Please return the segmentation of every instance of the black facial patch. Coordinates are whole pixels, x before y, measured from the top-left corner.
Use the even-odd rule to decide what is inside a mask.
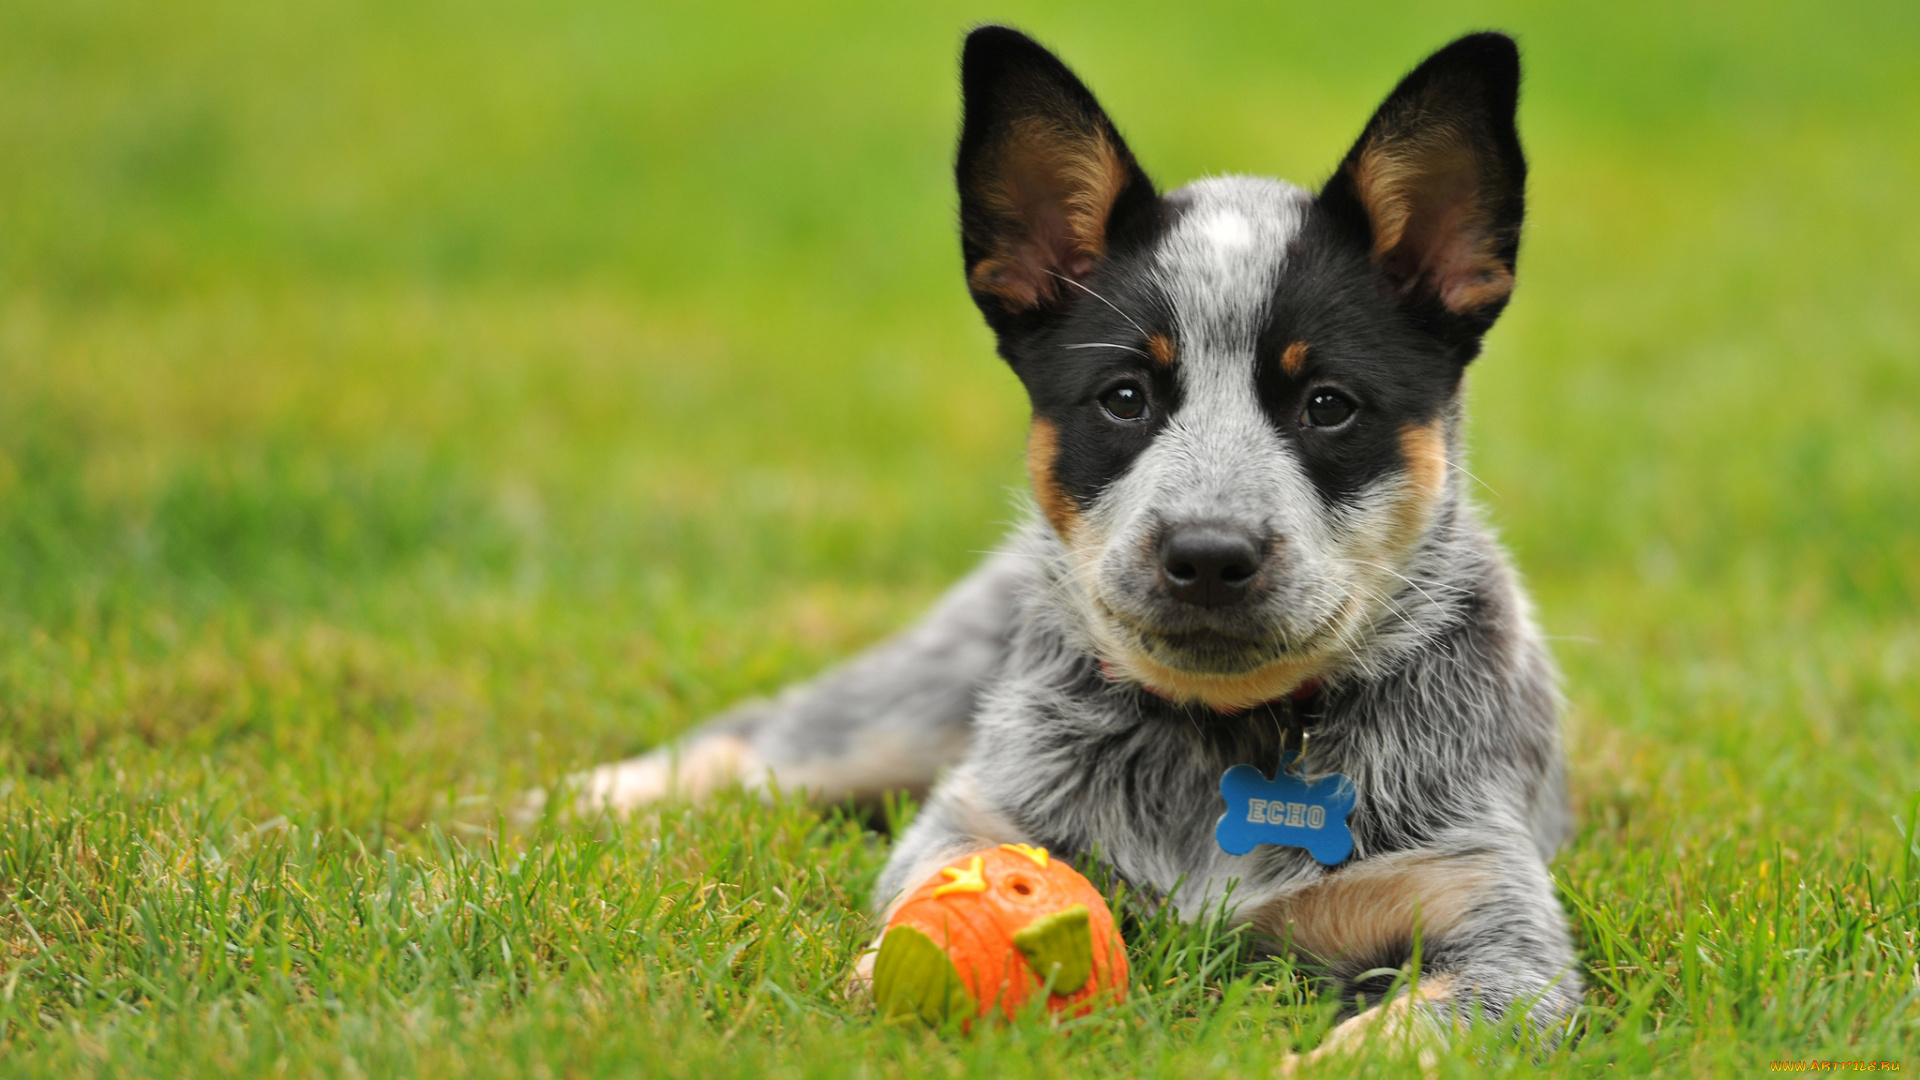
[[[1142,255],[1108,259],[1060,315],[1031,334],[1001,336],[1001,351],[1028,390],[1035,418],[1050,423],[1056,432],[1056,451],[1052,468],[1055,485],[1083,509],[1143,453],[1182,401],[1175,364],[1162,363],[1153,356],[1152,336],[1173,337],[1173,316],[1166,297],[1152,283]],[[1146,394],[1147,410],[1138,419],[1117,419],[1100,402],[1113,387],[1128,383],[1139,386]]]
[[[1315,203],[1293,241],[1256,350],[1256,390],[1272,423],[1297,446],[1306,472],[1329,503],[1350,499],[1380,478],[1405,468],[1401,434],[1407,426],[1430,423],[1454,397],[1471,350],[1467,345],[1449,345],[1432,335],[1393,293],[1372,264],[1368,252],[1337,219]],[[1334,428],[1314,427],[1308,420],[1308,403],[1324,389],[1346,396],[1358,406],[1346,423]],[[1296,374],[1282,361],[1289,347],[1304,344]]]

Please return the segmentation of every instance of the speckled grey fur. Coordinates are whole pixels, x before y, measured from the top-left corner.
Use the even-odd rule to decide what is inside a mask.
[[[873,900],[879,909],[944,859],[990,843],[1032,841],[1069,857],[1096,853],[1133,886],[1165,895],[1188,917],[1228,900],[1235,920],[1256,922],[1316,885],[1387,855],[1411,852],[1494,868],[1457,921],[1422,941],[1424,974],[1452,976],[1455,1006],[1497,1015],[1520,1003],[1541,1026],[1564,1019],[1579,1000],[1580,984],[1564,915],[1555,898],[1546,864],[1568,829],[1554,672],[1513,576],[1452,471],[1424,533],[1389,565],[1365,557],[1378,522],[1367,508],[1394,498],[1393,485],[1331,510],[1316,495],[1253,397],[1253,340],[1308,195],[1277,182],[1227,178],[1203,182],[1168,196],[1182,216],[1155,256],[1179,322],[1184,403],[1163,434],[1087,512],[1093,561],[1036,519],[957,587],[923,623],[820,679],[713,721],[689,742],[725,733],[747,740],[755,755],[747,782],[806,786],[828,801],[892,786],[933,791],[913,824],[899,839]],[[1151,598],[1144,534],[1166,519],[1227,520],[1286,538],[1279,584],[1251,618],[1280,650],[1318,641],[1327,655],[1308,714],[1307,774],[1345,774],[1357,788],[1354,859],[1330,872],[1299,849],[1263,846],[1247,856],[1226,855],[1214,841],[1221,773],[1241,762],[1273,769],[1291,702],[1265,705],[1235,716],[1173,703],[1102,674],[1101,643]],[[1365,970],[1405,959],[1397,953],[1321,956],[1330,975],[1355,990]],[[1444,422],[1449,460],[1461,456],[1458,401]]]

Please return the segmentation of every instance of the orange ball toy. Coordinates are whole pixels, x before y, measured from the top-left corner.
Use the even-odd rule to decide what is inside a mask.
[[[1125,994],[1129,974],[1125,950],[1104,897],[1078,872],[1040,848],[1010,843],[964,856],[942,869],[906,897],[890,919],[875,964],[872,987],[879,1010],[887,1017],[915,1015],[934,1025],[953,1017],[968,1022],[997,1010],[1010,1018],[1044,990],[1049,1011],[1071,1010],[1077,1016],[1090,1011],[1096,999],[1117,1000]]]

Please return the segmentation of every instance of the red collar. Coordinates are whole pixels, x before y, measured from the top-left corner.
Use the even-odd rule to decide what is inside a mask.
[[[1290,700],[1296,703],[1303,702],[1319,693],[1324,686],[1318,678],[1308,678],[1285,695],[1238,709],[1224,710],[1209,708],[1220,715],[1237,715],[1284,700]],[[1100,669],[1104,678],[1111,682],[1126,681],[1117,676],[1108,661],[1100,660]],[[1168,701],[1176,700],[1143,683],[1135,683],[1140,689]]]

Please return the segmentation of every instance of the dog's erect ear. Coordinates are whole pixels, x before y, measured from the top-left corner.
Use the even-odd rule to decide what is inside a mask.
[[[962,59],[964,122],[956,163],[963,250],[970,289],[994,329],[1004,331],[1022,316],[1050,309],[1074,288],[1060,280],[1082,281],[1150,215],[1158,196],[1092,94],[1055,56],[1026,36],[1006,27],[986,26],[968,35]]]
[[[1442,335],[1470,340],[1485,332],[1506,304],[1512,289],[1523,212],[1526,166],[1515,125],[1520,73],[1518,51],[1512,39],[1496,32],[1464,37],[1434,54],[1402,80],[1378,111],[1320,195],[1321,203],[1369,246],[1374,263],[1394,289]]]

